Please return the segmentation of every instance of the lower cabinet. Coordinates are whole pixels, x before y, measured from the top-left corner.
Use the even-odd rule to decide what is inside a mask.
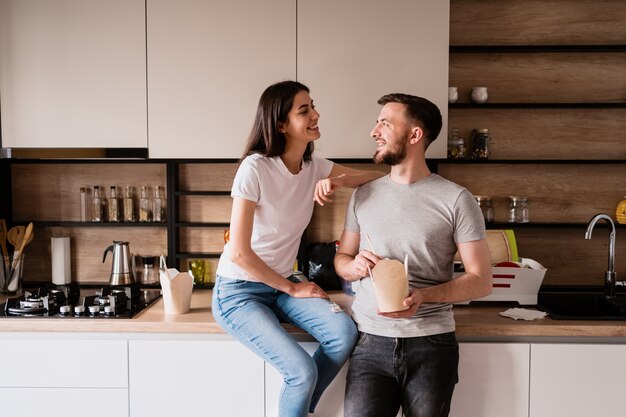
[[[460,343],[459,381],[455,389],[452,402],[450,417],[528,417],[530,366],[530,345],[525,343]]]
[[[126,340],[115,340],[68,338],[51,336],[23,337],[11,338],[1,334],[0,343],[0,351],[3,355],[2,368],[0,372],[0,393],[1,415],[20,417],[43,415],[54,417],[62,417],[87,414],[91,416],[104,417],[115,416],[128,417],[128,361]]]
[[[134,417],[170,417],[174,416],[197,417],[264,417],[264,362],[237,341],[229,340],[129,340],[129,381],[130,414]]]
[[[624,394],[626,371],[626,363],[623,359],[626,354],[626,345],[570,344],[533,344],[531,348],[532,355],[530,393],[531,397],[530,417],[550,417],[559,416],[578,417],[601,416],[625,416]]]

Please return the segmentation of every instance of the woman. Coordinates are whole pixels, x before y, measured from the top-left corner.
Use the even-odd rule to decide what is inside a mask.
[[[305,85],[292,81],[284,81],[268,87],[260,98],[256,116],[244,156],[235,178],[232,190],[233,203],[230,226],[230,238],[219,261],[213,300],[213,313],[217,322],[229,333],[279,370],[284,379],[279,405],[280,417],[299,417],[313,411],[324,390],[328,386],[350,354],[356,341],[357,332],[353,322],[346,314],[336,309],[326,293],[313,282],[301,282],[292,275],[294,262],[301,237],[311,218],[314,206],[313,196],[321,205],[338,186],[353,187],[382,176],[382,172],[353,170],[312,155],[314,141],[321,137],[318,125],[319,115]],[[282,328],[280,319],[306,330],[321,343],[312,357]]]

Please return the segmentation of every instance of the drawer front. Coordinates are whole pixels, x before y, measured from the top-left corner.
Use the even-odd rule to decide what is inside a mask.
[[[45,339],[8,339],[0,340],[0,350],[2,354],[0,378],[0,387],[67,388],[79,387],[108,388],[128,388],[128,366],[127,341],[120,340]]]
[[[16,417],[31,417],[35,416],[62,417],[88,415],[92,417],[128,417],[128,389],[63,388],[0,388],[0,404],[2,404],[2,415]]]

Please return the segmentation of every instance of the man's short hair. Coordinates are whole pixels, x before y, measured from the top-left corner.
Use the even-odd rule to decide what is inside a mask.
[[[437,106],[426,98],[411,95],[402,93],[393,93],[382,96],[378,101],[378,104],[383,105],[390,103],[400,103],[405,105],[407,119],[421,126],[424,131],[424,137],[426,138],[425,149],[438,137],[442,127],[442,118],[441,113]]]

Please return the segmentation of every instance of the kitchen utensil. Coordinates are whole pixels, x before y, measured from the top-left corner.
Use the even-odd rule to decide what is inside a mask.
[[[0,294],[15,294],[20,287],[21,289],[21,283],[24,261],[25,255],[22,253],[15,257],[15,255],[3,257],[3,261],[0,267]]]
[[[104,264],[108,252],[112,252],[112,263],[110,279],[110,285],[125,285],[134,283],[134,278],[132,270],[131,254],[129,247],[129,242],[119,241],[114,241],[112,245],[106,248],[103,255],[103,262]]]
[[[8,250],[6,245],[7,237],[8,233],[5,219],[0,219],[0,245],[2,252],[2,256],[8,256]]]
[[[26,230],[27,226],[18,225],[20,226],[15,226],[8,230],[7,235],[7,239],[16,250],[25,235]],[[31,234],[26,244],[30,243],[32,241],[33,235]]]
[[[24,229],[23,233],[20,233],[23,226],[17,226],[8,231],[10,236],[12,230],[16,229],[20,232],[17,233],[17,240],[13,244],[15,248],[13,259],[13,262],[16,263],[19,259],[26,245],[32,240],[33,236],[33,224],[32,222]],[[12,265],[12,268],[15,269],[15,266]]]

